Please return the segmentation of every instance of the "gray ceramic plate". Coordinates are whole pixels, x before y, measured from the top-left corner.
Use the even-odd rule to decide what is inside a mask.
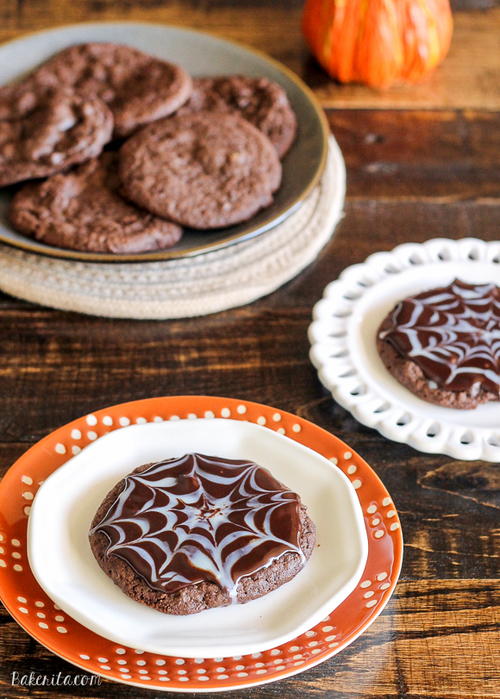
[[[158,24],[114,22],[110,23],[87,23],[62,27],[29,35],[0,46],[0,85],[15,80],[61,49],[70,45],[90,41],[108,41],[127,44],[162,58],[177,62],[193,75],[215,75],[233,73],[268,77],[283,86],[297,115],[299,127],[297,140],[283,161],[283,181],[272,205],[243,224],[213,231],[187,231],[179,243],[169,250],[130,255],[94,254],[66,250],[42,244],[14,231],[9,225],[5,215],[8,204],[8,194],[0,193],[0,241],[31,251],[53,256],[89,261],[142,261],[178,258],[204,253],[263,233],[285,219],[302,201],[318,181],[326,159],[328,131],[326,120],[312,93],[298,77],[284,66],[263,54],[231,42],[204,33]]]

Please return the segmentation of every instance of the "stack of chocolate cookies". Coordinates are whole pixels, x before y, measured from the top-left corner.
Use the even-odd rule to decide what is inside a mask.
[[[68,47],[54,56],[20,83],[0,88],[0,188],[26,182],[14,194],[8,215],[15,229],[48,245],[89,252],[134,253],[170,248],[182,237],[183,228],[212,229],[244,222],[271,203],[282,178],[281,160],[294,141],[298,122],[282,87],[264,78],[233,76],[193,79],[180,67],[127,46],[106,43],[90,43]]]

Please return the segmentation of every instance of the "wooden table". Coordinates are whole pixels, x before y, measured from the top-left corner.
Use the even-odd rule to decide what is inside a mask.
[[[432,236],[498,238],[500,211],[498,167],[500,139],[499,49],[500,9],[489,0],[460,2],[453,46],[448,60],[427,84],[378,94],[361,87],[341,87],[330,82],[309,57],[298,29],[301,1],[217,0],[135,0],[4,0],[0,5],[0,42],[35,29],[84,20],[131,19],[167,22],[209,30],[263,49],[293,68],[311,84],[327,109],[330,125],[346,157],[348,172],[346,215],[333,239],[313,266],[279,291],[250,306],[202,319],[171,322],[112,321],[53,311],[0,295],[2,318],[2,360],[0,366],[0,474],[34,442],[70,419],[110,404],[148,396],[190,393],[222,394],[264,402],[304,416],[348,441],[380,474],[399,508],[406,544],[402,577],[390,604],[369,631],[338,656],[294,678],[249,691],[234,692],[233,697],[352,697],[445,698],[500,697],[498,619],[498,560],[493,531],[498,522],[498,466],[424,454],[387,440],[359,423],[325,394],[309,361],[306,333],[313,305],[326,285],[346,266],[404,241],[423,241]],[[75,673],[75,669],[36,644],[4,611],[0,617],[0,696],[149,697],[152,693],[107,682],[95,689],[28,690],[11,686],[11,672]]]

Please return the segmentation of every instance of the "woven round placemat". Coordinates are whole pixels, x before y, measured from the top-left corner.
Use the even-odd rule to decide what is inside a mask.
[[[51,307],[99,316],[142,319],[164,319],[200,316],[247,304],[270,293],[291,279],[312,262],[329,239],[342,214],[345,192],[345,165],[337,142],[331,137],[326,167],[320,183],[297,211],[276,227],[254,239],[194,257],[157,262],[137,263],[86,263],[45,257],[0,244],[0,290],[17,297]]]

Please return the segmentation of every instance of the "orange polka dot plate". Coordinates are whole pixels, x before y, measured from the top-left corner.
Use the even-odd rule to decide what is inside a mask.
[[[355,588],[365,567],[368,547],[362,511],[355,490],[346,475],[320,454],[278,432],[249,421],[215,418],[170,420],[122,427],[96,440],[54,472],[41,486],[33,502],[28,526],[28,557],[31,570],[43,590],[66,613],[92,631],[121,645],[131,645],[156,654],[211,658],[229,655],[246,655],[276,647],[307,631],[347,597]],[[230,605],[184,616],[164,614],[128,597],[98,566],[87,538],[92,519],[107,493],[136,467],[191,453],[198,453],[226,459],[242,459],[265,466],[282,484],[299,494],[317,528],[317,546],[303,570],[286,584],[250,603]],[[148,540],[146,561],[150,562],[157,517],[149,525],[144,513],[141,522],[141,538]],[[200,563],[205,567],[209,558],[201,558]],[[185,523],[180,525],[179,534],[185,532]],[[236,541],[233,537],[230,546],[234,552]],[[253,535],[258,536],[258,524]]]
[[[32,447],[10,469],[0,484],[0,596],[8,611],[25,630],[54,653],[83,669],[123,683],[159,690],[192,692],[215,691],[254,686],[293,675],[321,662],[343,649],[372,623],[387,603],[399,577],[403,549],[400,523],[392,499],[372,469],[342,441],[306,420],[274,408],[242,400],[200,396],[185,396],[147,399],[110,407],[82,417],[58,429]],[[210,430],[245,434],[258,426],[257,439],[251,433],[249,441],[271,444],[275,450],[285,449],[285,443],[306,455],[309,450],[329,461],[331,481],[345,484],[353,497],[353,523],[357,512],[365,530],[359,540],[359,552],[363,553],[363,540],[368,548],[344,579],[343,594],[323,597],[330,604],[316,604],[317,615],[303,616],[296,633],[270,635],[264,643],[260,637],[249,653],[239,644],[222,646],[223,654],[214,657],[208,645],[206,654],[195,657],[186,645],[168,647],[169,653],[159,652],[156,645],[146,644],[151,650],[146,650],[138,643],[121,643],[98,633],[74,618],[79,613],[70,614],[54,600],[55,594],[47,595],[33,574],[28,559],[28,523],[33,499],[41,484],[53,473],[90,445],[89,454],[96,450],[101,437],[120,430],[124,436],[134,432],[120,428],[151,423],[176,423],[202,435],[210,419]],[[281,598],[280,590],[297,585],[297,595],[306,580],[307,565],[295,580],[270,594],[291,610],[294,596]],[[322,521],[318,523],[318,542],[330,546],[328,527]],[[287,482],[283,470],[276,475],[292,488],[298,480],[291,461]],[[303,499],[316,517],[317,507],[306,488]],[[150,430],[166,435],[174,433],[166,424],[164,430],[156,430],[151,424]],[[192,618],[219,613],[223,609],[200,613]],[[110,435],[104,444],[122,435]],[[257,600],[239,608],[260,604]],[[132,606],[143,607],[125,598]],[[355,526],[351,521],[350,532],[355,532]],[[287,470],[285,459],[280,469]],[[274,473],[275,465],[267,463]]]

